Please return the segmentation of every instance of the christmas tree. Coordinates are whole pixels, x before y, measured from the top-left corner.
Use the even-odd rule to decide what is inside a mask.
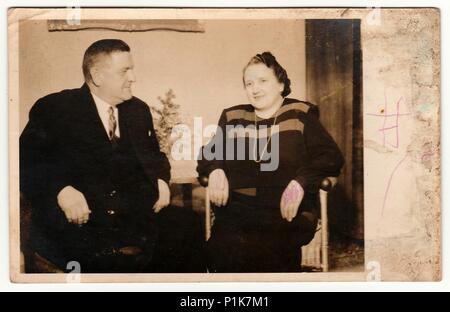
[[[174,103],[175,95],[172,89],[165,93],[165,98],[157,97],[161,104],[161,108],[151,107],[152,112],[154,117],[156,117],[157,121],[155,124],[155,129],[162,153],[163,151],[169,159],[170,158],[172,143],[177,139],[172,137],[172,129],[177,125],[181,123],[181,118],[179,112],[179,104]]]

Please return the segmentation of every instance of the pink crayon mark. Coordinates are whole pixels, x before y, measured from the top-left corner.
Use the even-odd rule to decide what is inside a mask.
[[[367,113],[367,115],[374,116],[384,117],[388,117],[405,116],[410,115],[410,113],[406,113],[392,114],[379,114],[371,113]]]
[[[422,163],[430,161],[433,156],[437,153],[438,153],[438,147],[434,146],[430,146],[432,147],[428,147],[427,151],[426,151],[422,154],[421,159]]]
[[[383,204],[382,209],[381,215],[383,216],[384,210],[386,203],[386,202],[390,188],[393,177],[399,167],[406,158],[407,158],[408,154],[408,152],[399,162],[395,167],[391,173],[388,181],[384,196]]]
[[[383,146],[386,147],[386,136],[389,131],[395,130],[395,144],[389,144],[398,149],[400,143],[399,134],[399,117],[404,116],[410,115],[410,113],[400,113],[400,103],[404,101],[404,99],[402,96],[396,103],[396,112],[392,114],[388,114],[388,109],[386,93],[384,97],[385,98],[384,103],[384,109],[382,109],[381,114],[369,113],[366,115],[377,117],[383,117],[383,123],[382,128],[378,129],[382,133],[383,139]],[[388,119],[392,119],[394,116],[395,120],[394,125],[386,126]]]
[[[421,160],[423,161],[421,162],[426,162],[430,161],[432,157],[436,154],[436,149],[435,151],[427,152],[425,152],[422,156]]]
[[[283,194],[283,201],[286,205],[289,204],[297,202],[300,196],[301,192],[298,184],[296,183],[290,183],[286,189]]]

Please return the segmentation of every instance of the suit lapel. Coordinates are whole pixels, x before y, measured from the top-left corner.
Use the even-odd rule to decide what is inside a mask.
[[[148,153],[149,142],[147,129],[143,115],[139,114],[139,111],[136,111],[136,108],[133,104],[132,100],[128,100],[117,106],[119,111],[119,123],[121,135],[122,138],[122,130],[124,136],[126,135],[130,141],[139,159],[140,157]]]
[[[80,98],[77,104],[78,105],[77,109],[80,115],[81,122],[81,126],[79,130],[79,134],[82,140],[86,142],[89,146],[91,145],[95,147],[91,152],[101,154],[101,156],[110,151],[111,147],[110,141],[98,112],[93,98],[87,85],[85,83],[80,90]]]
[[[123,104],[119,104],[117,107],[118,111],[118,120],[120,135],[121,138],[127,137],[128,139],[129,127],[128,118],[129,118]]]
[[[149,135],[157,135],[154,133],[149,133],[150,129],[147,122],[146,123],[148,116],[136,109],[136,106],[133,100],[128,100],[117,106],[119,110],[119,119],[121,138],[127,136],[136,155],[136,156],[149,180],[153,182],[152,186],[157,190],[157,186],[154,172],[156,168],[154,168],[155,155],[151,145]]]

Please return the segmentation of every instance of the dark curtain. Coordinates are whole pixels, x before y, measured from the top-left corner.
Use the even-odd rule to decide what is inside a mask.
[[[363,188],[363,142],[362,107],[362,61],[360,37],[360,20],[321,20],[306,20],[306,69],[307,99],[311,102],[319,105],[321,122],[334,138],[344,155],[346,162],[337,186],[330,196],[329,216],[331,240],[343,238],[364,239]]]

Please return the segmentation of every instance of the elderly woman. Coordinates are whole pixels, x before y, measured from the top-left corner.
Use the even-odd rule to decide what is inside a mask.
[[[291,92],[289,79],[285,70],[269,51],[253,56],[243,71],[243,83],[250,104],[235,106],[224,110],[220,118],[218,132],[208,145],[203,146],[198,164],[199,178],[208,177],[210,198],[214,206],[215,219],[208,245],[209,272],[294,272],[300,270],[301,256],[301,246],[310,242],[315,233],[318,217],[318,193],[321,180],[328,176],[338,176],[343,165],[343,157],[336,144],[318,120],[319,113],[316,105],[287,97]]]

